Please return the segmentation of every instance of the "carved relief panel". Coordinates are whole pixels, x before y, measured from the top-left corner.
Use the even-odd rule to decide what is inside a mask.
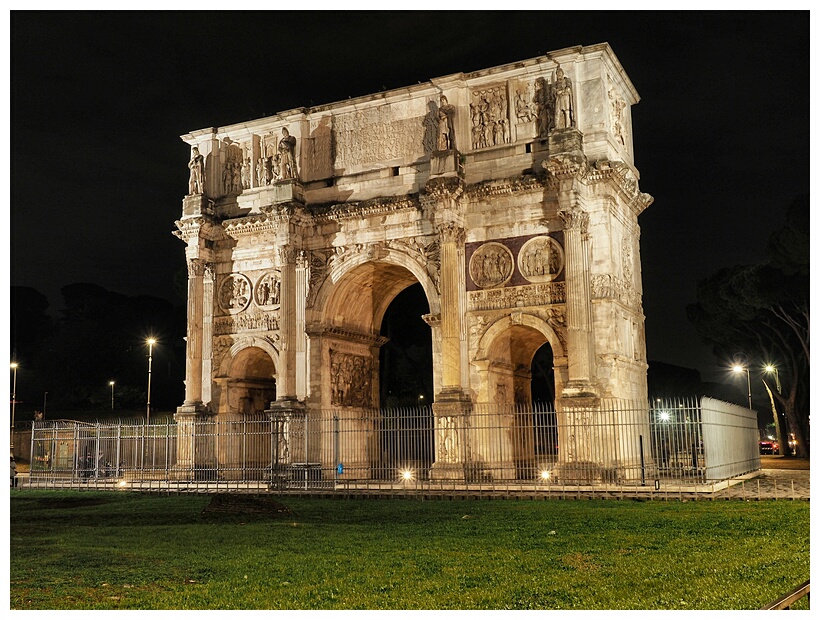
[[[383,161],[417,158],[430,153],[435,146],[436,134],[438,125],[436,112],[437,104],[432,102],[428,110],[424,99],[363,109],[334,116],[332,129],[336,169]]]
[[[627,138],[626,115],[627,104],[615,88],[612,85],[607,92],[607,97],[609,104],[609,114],[611,130],[617,142],[629,152],[629,142]],[[609,83],[613,83],[612,75],[608,75]]]
[[[338,406],[361,407],[372,407],[372,358],[341,352],[330,349],[330,360],[331,404]]]
[[[248,306],[251,300],[251,284],[249,279],[244,274],[234,273],[223,277],[219,285],[217,298],[219,307],[224,311],[229,313],[234,314],[244,311]]]
[[[505,84],[476,90],[471,92],[471,99],[470,108],[472,148],[476,149],[489,147],[511,142],[509,122],[507,92]]]
[[[469,274],[475,285],[482,289],[500,287],[509,281],[513,273],[514,261],[512,253],[506,246],[495,242],[482,244],[472,255],[469,265]]]
[[[465,244],[467,267],[467,290],[472,291],[505,287],[519,287],[536,284],[540,285],[564,279],[564,270],[563,231],[556,231],[548,235],[541,235],[504,238],[488,242],[470,242]]]
[[[523,245],[518,255],[518,268],[525,279],[533,283],[549,282],[554,279],[562,272],[564,265],[564,256],[563,249],[554,239],[544,236],[540,236],[531,239]]]
[[[243,148],[240,144],[226,137],[223,140],[220,147],[221,174],[222,190],[223,194],[240,194],[243,188],[242,181],[242,173],[243,165],[245,161],[247,148]]]
[[[280,299],[281,277],[279,271],[271,271],[264,274],[259,280],[256,285],[254,294],[255,302],[260,308],[267,309],[272,309],[280,306]]]

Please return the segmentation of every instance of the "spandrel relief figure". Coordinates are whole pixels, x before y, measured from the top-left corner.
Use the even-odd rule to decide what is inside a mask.
[[[446,96],[441,95],[438,112],[438,133],[437,150],[441,151],[452,150],[456,149],[455,140],[454,123],[455,107],[448,103]]]
[[[199,152],[198,147],[192,147],[192,155],[188,165],[190,171],[189,182],[189,195],[196,195],[204,193],[204,158]]]
[[[279,161],[279,175],[275,178],[284,179],[293,179],[297,178],[297,172],[295,160],[295,149],[296,141],[295,137],[291,136],[287,128],[282,127],[282,137],[279,141],[278,145]]]
[[[572,97],[571,81],[565,75],[562,69],[559,66],[556,70],[556,79],[553,88],[554,98],[555,128],[562,129],[574,127],[573,96]]]

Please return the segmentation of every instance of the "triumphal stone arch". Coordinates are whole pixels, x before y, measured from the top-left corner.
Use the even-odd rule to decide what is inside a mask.
[[[502,475],[481,432],[470,432],[470,417],[481,405],[502,409],[531,400],[531,363],[538,348],[549,343],[553,354],[558,421],[577,430],[561,440],[558,475],[571,475],[574,463],[595,463],[617,474],[638,466],[637,442],[622,435],[641,432],[645,420],[606,420],[600,403],[609,398],[646,402],[646,372],[638,216],[653,200],[639,190],[634,160],[631,115],[639,96],[608,44],[566,49],[514,64],[433,79],[428,82],[331,104],[293,110],[230,126],[197,130],[181,137],[191,147],[189,188],[175,234],[185,242],[189,269],[186,398],[176,415],[181,426],[265,411],[282,435],[270,443],[280,459],[325,463],[327,446],[287,441],[287,435],[338,410],[358,411],[363,438],[378,404],[380,325],[390,302],[409,285],[420,284],[427,299],[433,348],[435,461],[431,476],[449,480],[463,477],[468,462],[482,460],[489,475]],[[190,441],[179,448],[180,466],[216,458],[215,447]],[[366,461],[365,439],[346,462]]]

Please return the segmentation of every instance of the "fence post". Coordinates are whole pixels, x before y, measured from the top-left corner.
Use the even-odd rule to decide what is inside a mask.
[[[35,454],[34,449],[35,443],[34,439],[35,433],[35,426],[36,422],[32,420],[32,426],[30,448],[30,465],[29,482],[29,486],[31,486],[31,474],[33,473],[35,458]]]
[[[641,461],[641,486],[646,486],[645,479],[645,462],[643,440],[643,435],[639,435],[640,463]]]
[[[121,438],[122,420],[118,418],[117,425],[117,432],[116,455],[116,477],[119,478],[124,474],[121,470]]]
[[[339,432],[339,420],[338,413],[334,413],[333,419],[334,423],[334,482],[338,481],[340,458],[340,447],[339,443],[340,439]]]

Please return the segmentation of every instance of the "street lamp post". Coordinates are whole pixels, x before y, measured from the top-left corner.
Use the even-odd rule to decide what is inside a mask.
[[[114,409],[114,391],[115,381],[111,380],[113,381],[108,382],[111,389],[111,406],[112,412]]]
[[[748,402],[749,408],[751,411],[752,407],[751,386],[750,379],[750,375],[748,367],[743,366],[739,364],[735,364],[731,369],[736,373],[745,372],[747,377],[748,395]]]
[[[152,352],[153,346],[156,342],[155,338],[150,338],[146,341],[149,346],[148,371],[147,405],[146,416],[146,423],[150,425],[150,408],[151,386],[152,360]]]
[[[10,367],[13,371],[13,384],[11,416],[10,450],[13,457],[14,445],[13,441],[14,437],[15,413],[16,399],[16,387],[18,363],[14,362],[10,362]]]
[[[774,424],[778,442],[778,451],[780,455],[786,454],[787,447],[784,447],[783,438],[779,421],[779,416],[774,398],[768,385],[764,380],[764,385],[769,393],[771,404]],[[774,374],[777,393],[781,395],[781,387],[778,369],[772,364],[768,364],[762,369],[769,374]],[[788,431],[786,437],[786,446],[788,446]]]

